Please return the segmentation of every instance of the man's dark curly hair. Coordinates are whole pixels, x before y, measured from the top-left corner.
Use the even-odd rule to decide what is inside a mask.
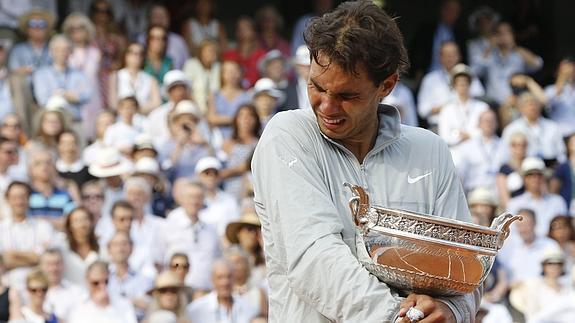
[[[395,21],[382,9],[375,5],[370,1],[358,1],[354,2],[346,2],[338,6],[335,10],[320,17],[313,18],[308,25],[304,33],[304,38],[313,59],[318,63],[318,55],[328,59],[325,68],[333,62],[345,71],[356,76],[361,65],[365,67],[369,77],[377,86],[391,74],[404,72],[409,66],[407,51],[403,43],[403,37]]]

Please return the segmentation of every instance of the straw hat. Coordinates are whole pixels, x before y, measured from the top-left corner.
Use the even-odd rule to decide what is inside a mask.
[[[158,275],[155,281],[154,287],[147,292],[148,295],[152,295],[156,290],[164,288],[174,288],[183,289],[184,287],[182,283],[178,277],[174,272],[170,271],[164,271]]]
[[[27,33],[27,25],[28,21],[33,17],[40,17],[47,22],[47,30],[52,29],[56,19],[55,15],[51,12],[42,8],[34,8],[21,15],[18,19],[18,24],[19,28],[22,33]]]
[[[226,236],[228,240],[233,244],[239,243],[237,236],[238,233],[243,226],[248,225],[260,227],[261,225],[258,217],[255,213],[249,212],[250,213],[245,213],[236,221],[229,223],[226,228]]]
[[[96,161],[91,165],[88,170],[90,174],[96,177],[100,178],[104,178],[124,175],[133,172],[133,163],[127,159],[122,156],[118,150],[112,147],[106,147],[101,150]]]

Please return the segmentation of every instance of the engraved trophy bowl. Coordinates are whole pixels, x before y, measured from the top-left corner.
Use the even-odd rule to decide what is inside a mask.
[[[345,183],[354,195],[350,200],[349,205],[357,230],[356,239],[358,258],[366,269],[387,285],[405,293],[413,292],[435,296],[452,296],[470,293],[483,283],[490,271],[498,251],[509,234],[509,226],[516,220],[520,220],[521,216],[504,213],[494,219],[490,228],[456,220],[421,214],[413,212],[370,205],[369,197],[362,187]]]

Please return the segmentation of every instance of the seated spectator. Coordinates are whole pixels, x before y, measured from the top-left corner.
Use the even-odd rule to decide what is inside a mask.
[[[79,141],[78,136],[74,131],[69,130],[61,133],[58,139],[58,158],[55,164],[56,169],[60,178],[71,181],[76,185],[76,190],[78,190],[87,182],[95,178],[89,174],[88,167],[81,158],[81,150],[79,146]]]
[[[162,167],[168,174],[168,179],[173,183],[177,178],[182,177],[189,176],[194,173],[195,166],[200,159],[213,153],[202,133],[199,125],[201,118],[199,110],[193,102],[188,100],[184,100],[179,102],[169,116],[169,122],[170,136],[161,141],[158,146],[158,150],[162,163]]]
[[[23,129],[23,126],[19,117],[15,113],[11,113],[6,115],[0,119],[0,136],[10,139],[22,146],[25,145],[28,139],[26,134]]]
[[[243,104],[235,114],[232,128],[233,130],[231,138],[225,141],[222,146],[221,153],[223,153],[226,162],[220,173],[220,175],[224,183],[224,191],[235,197],[238,201],[241,199],[242,187],[242,176],[250,171],[250,167],[251,157],[259,139],[261,128],[260,120],[257,114],[256,107],[250,104]],[[267,94],[262,94],[259,96],[267,96]]]
[[[162,232],[160,241],[157,250],[162,252],[156,256],[157,263],[162,264],[166,263],[174,253],[183,253],[187,254],[191,264],[191,270],[186,279],[186,285],[191,287],[200,292],[210,290],[212,287],[209,277],[209,269],[220,254],[220,246],[216,228],[208,224],[202,222],[199,218],[200,211],[203,207],[205,198],[205,188],[198,182],[188,180],[184,180],[181,184],[178,194],[178,201],[181,206],[170,213],[167,218],[166,228]]]
[[[522,132],[515,132],[509,136],[507,140],[502,140],[507,146],[510,153],[507,162],[503,162],[496,176],[496,183],[499,196],[499,200],[502,207],[506,207],[508,202],[511,198],[522,194],[524,190],[523,180],[520,174],[521,165],[523,161],[527,156],[527,151],[528,143],[527,138]]]
[[[68,39],[62,35],[58,35],[53,37],[50,43],[50,53],[53,59],[52,65],[43,67],[39,69],[33,75],[33,82],[34,96],[39,105],[46,106],[49,98],[55,95],[59,95],[63,97],[68,104],[67,109],[72,115],[75,122],[82,122],[82,112],[85,106],[90,100],[93,93],[92,87],[86,75],[81,71],[70,67],[68,62],[71,52],[71,45]],[[84,123],[92,122],[84,119]]]
[[[162,85],[166,73],[174,68],[173,59],[167,55],[168,30],[164,27],[159,25],[149,25],[146,35],[145,54],[144,66],[143,68],[145,72],[154,77],[160,86]]]
[[[512,198],[507,206],[507,210],[514,215],[521,209],[530,209],[534,211],[537,216],[537,222],[536,231],[539,236],[546,236],[548,232],[550,223],[553,218],[558,215],[567,214],[566,202],[560,196],[551,193],[547,193],[544,173],[545,169],[544,163],[541,159],[534,157],[528,157],[522,162],[521,171],[525,187],[525,192],[517,197]]]
[[[67,323],[98,323],[102,322],[127,323],[137,323],[134,309],[130,301],[122,297],[110,293],[108,288],[109,276],[108,264],[101,261],[96,261],[88,267],[86,274],[86,283],[89,293],[89,299],[83,302],[72,310]]]
[[[207,120],[211,127],[216,128],[221,138],[220,143],[231,136],[233,117],[241,105],[249,102],[251,98],[248,92],[244,90],[241,84],[242,76],[241,66],[237,62],[228,60],[223,62],[221,68],[221,87],[209,97],[208,102]]]
[[[71,129],[68,118],[62,108],[57,108],[47,108],[40,111],[37,115],[37,119],[34,126],[34,134],[27,143],[26,146],[27,151],[31,151],[39,148],[48,149],[57,154],[57,145],[60,134],[67,130]]]
[[[183,283],[176,274],[170,271],[164,271],[157,277],[153,288],[148,292],[153,298],[146,315],[146,322],[154,323],[153,317],[165,312],[173,314],[174,322],[183,323],[192,323],[187,318],[185,309],[188,302],[185,292],[186,289]]]
[[[63,231],[65,215],[72,210],[79,199],[79,192],[72,182],[59,182],[57,172],[54,165],[55,161],[50,151],[46,150],[38,150],[29,155],[28,166],[28,172],[32,189],[29,203],[29,216],[34,217],[42,218],[49,221],[58,231]]]
[[[7,39],[2,39],[0,42],[0,120],[3,120],[5,116],[16,112],[14,104],[12,79],[15,79],[11,75],[6,65],[7,65],[8,54],[9,54],[11,47],[11,41]]]
[[[218,320],[230,322],[245,323],[249,323],[252,318],[256,317],[258,313],[257,309],[253,307],[245,300],[239,297],[233,293],[233,268],[231,264],[224,260],[218,260],[213,264],[212,271],[212,283],[214,287],[214,291],[192,302],[187,308],[188,317],[193,322],[217,322]]]
[[[95,139],[92,144],[84,148],[82,154],[82,158],[85,163],[90,166],[96,161],[97,161],[102,151],[105,147],[105,144],[103,143],[103,139],[106,129],[115,122],[116,118],[113,112],[106,110],[100,113],[99,113],[95,121],[96,135]]]
[[[257,64],[262,57],[266,54],[266,51],[259,46],[258,41],[258,37],[254,21],[249,16],[241,16],[237,19],[235,27],[236,39],[237,44],[235,48],[224,51],[223,56],[223,60],[232,60],[238,62],[244,72],[244,80],[242,84],[244,88],[251,88],[260,77]]]
[[[266,4],[258,9],[255,14],[255,22],[259,37],[259,46],[266,51],[279,50],[284,57],[288,57],[291,55],[289,42],[282,37],[282,33],[284,28],[284,20],[281,14],[275,6],[271,4]]]
[[[77,207],[68,214],[66,218],[65,227],[66,241],[64,247],[64,256],[65,270],[64,277],[73,283],[84,286],[85,282],[84,277],[87,267],[99,258],[98,254],[100,250],[95,232],[95,223],[94,216],[85,207]]]
[[[114,203],[111,209],[111,217],[108,219],[101,219],[102,233],[98,238],[99,245],[103,246],[107,246],[114,234],[118,232],[124,232],[130,235],[135,211],[133,206],[127,201],[121,198]],[[108,259],[109,255],[106,250],[101,250],[100,253],[103,259]]]
[[[575,63],[574,58],[568,57],[560,61],[559,65],[558,65],[555,83],[548,86],[545,89],[546,98],[548,103],[548,110],[550,119],[554,121],[558,124],[560,132],[563,137],[569,136],[575,133]]]
[[[288,68],[286,58],[282,52],[278,49],[274,49],[269,51],[262,57],[258,63],[258,68],[262,79],[263,78],[268,78],[272,80],[277,88],[285,92],[286,88],[288,84],[288,74],[287,76]]]
[[[480,58],[472,68],[482,77],[486,78],[486,96],[501,105],[511,93],[511,89],[508,81],[513,74],[520,73],[529,73],[537,71],[543,66],[543,59],[525,48],[518,46],[515,41],[515,36],[511,25],[507,22],[499,22],[496,27],[494,44]]]
[[[534,80],[528,75],[520,73],[512,74],[509,80],[509,84],[511,88],[511,93],[499,107],[498,112],[502,128],[504,128],[512,122],[522,117],[522,114],[519,109],[518,104],[519,104],[518,99],[523,93],[531,93],[538,101],[544,105],[547,100],[543,88]]]
[[[151,196],[151,213],[159,217],[164,218],[166,217],[167,212],[173,208],[173,199],[169,196],[170,186],[160,169],[159,163],[155,158],[149,157],[141,157],[136,162],[133,176],[142,177],[152,189]]]
[[[249,255],[249,258],[251,270],[251,281],[254,286],[261,286],[266,276],[265,261],[263,254],[263,249],[261,241],[261,225],[256,214],[248,211],[245,211],[238,221],[231,222],[226,229],[226,237],[230,243],[238,246]]]
[[[14,309],[16,304],[20,303],[18,294],[17,290],[6,285],[4,283],[1,279],[0,282],[0,322],[8,322],[10,315],[10,311]],[[5,266],[2,255],[0,252],[0,277],[4,276],[5,270]]]
[[[565,257],[565,261],[567,274],[571,274],[573,270],[573,266],[575,265],[575,229],[571,221],[572,221],[571,216],[562,215],[558,215],[551,220],[548,233],[548,237],[556,241],[559,245]]]
[[[390,94],[383,99],[382,103],[385,104],[391,105],[397,108],[400,114],[401,123],[412,126],[417,127],[419,123],[417,117],[417,111],[413,94],[411,90],[402,82],[398,82]]]
[[[543,159],[549,164],[566,161],[565,151],[566,152],[565,145],[558,128],[555,122],[545,118],[541,115],[542,109],[541,103],[531,93],[522,93],[518,99],[518,106],[522,116],[521,118],[510,123],[504,130],[502,136],[503,140],[508,140],[511,134],[517,132],[523,132],[527,137],[529,143],[527,152],[528,156],[535,156]]]
[[[221,189],[221,178],[220,173],[222,169],[222,165],[220,161],[214,157],[208,156],[199,160],[195,168],[195,174],[200,182],[203,184],[206,190],[205,202],[206,206],[200,214],[200,219],[204,222],[217,227],[219,237],[224,237],[226,227],[230,222],[239,218],[240,212],[238,202],[236,197],[226,192]]]
[[[309,102],[307,91],[309,72],[311,62],[310,58],[311,56],[307,45],[301,45],[296,51],[292,59],[292,64],[294,67],[295,77],[290,80],[285,91],[286,93],[286,101],[280,109],[281,110],[304,109],[311,109],[311,105]],[[398,87],[399,83],[398,83],[392,92]]]
[[[575,190],[573,190],[573,176],[575,173],[573,166],[575,165],[575,133],[568,138],[566,143],[567,153],[567,160],[559,165],[555,168],[549,184],[549,192],[561,195],[565,201],[570,212],[570,214],[575,214],[575,206],[572,202],[575,197]]]
[[[37,265],[41,253],[55,243],[55,234],[52,226],[47,222],[41,219],[29,218],[27,215],[29,208],[29,201],[32,190],[27,183],[14,181],[7,188],[5,195],[6,201],[11,210],[11,219],[6,219],[0,222],[0,254],[3,259],[4,268],[8,270],[4,276],[10,287],[15,288],[23,289],[26,275],[30,272],[31,268]]]
[[[450,71],[451,79],[451,85],[454,91],[453,99],[449,101],[442,108],[438,118],[438,134],[452,147],[464,142],[474,136],[479,135],[479,116],[490,107],[487,104],[481,101],[473,99],[470,92],[470,86],[472,79],[471,71],[468,66],[462,64],[458,64]]]
[[[95,230],[97,235],[99,235],[98,226],[103,215],[102,213],[102,209],[104,202],[104,183],[101,181],[96,179],[85,183],[81,188],[81,206],[84,207],[93,215],[96,226]]]
[[[212,39],[216,41],[221,49],[225,50],[227,46],[227,38],[225,26],[215,17],[215,1],[211,0],[199,0],[195,2],[195,6],[193,12],[193,16],[189,17],[184,23],[182,27],[182,33],[188,45],[191,54],[197,56],[199,51],[198,49],[203,41]]]
[[[253,88],[253,95],[252,102],[255,107],[263,129],[267,123],[277,111],[278,107],[282,105],[285,99],[285,93],[279,90],[270,78],[262,78],[257,81]]]
[[[480,6],[472,12],[468,19],[470,31],[476,35],[476,37],[468,40],[467,43],[468,64],[473,67],[477,65],[484,53],[490,49],[494,32],[495,26],[500,20],[500,14],[490,7],[486,6]]]
[[[118,120],[107,128],[104,135],[103,140],[104,145],[114,147],[125,155],[130,157],[136,139],[139,134],[143,132],[148,120],[143,116],[139,114],[140,108],[137,99],[133,96],[120,98],[118,103],[117,110]]]
[[[48,280],[45,274],[41,270],[36,270],[29,273],[26,278],[27,304],[15,309],[15,310],[10,313],[10,322],[19,322],[20,320],[24,322],[51,322],[58,323],[59,321],[51,309],[47,312],[46,297],[48,289]]]
[[[178,279],[183,286],[186,280],[186,277],[189,272],[190,267],[190,263],[187,254],[183,253],[177,253],[172,254],[168,263],[167,270],[175,274]]]
[[[198,105],[202,114],[205,115],[208,111],[208,100],[212,94],[220,90],[221,86],[221,64],[218,57],[220,50],[218,43],[212,39],[207,39],[199,43],[197,56],[187,60],[183,68],[184,72],[192,84],[193,101]]]
[[[113,110],[117,109],[120,98],[130,97],[134,97],[138,100],[138,104],[141,108],[142,113],[147,114],[161,104],[161,99],[159,85],[155,78],[147,73],[143,70],[144,54],[144,47],[138,43],[130,43],[123,55],[123,59],[122,68],[116,71],[111,73],[109,80],[109,87],[108,106]]]
[[[464,188],[468,192],[478,187],[484,187],[496,192],[496,177],[498,169],[497,154],[501,149],[502,142],[496,134],[497,126],[497,116],[493,110],[487,109],[482,112],[479,116],[478,123],[479,134],[471,138],[457,147],[457,159],[456,166]]]
[[[131,267],[128,261],[131,256],[134,246],[132,240],[127,232],[117,231],[111,238],[108,244],[108,252],[110,260],[110,264],[109,269],[110,275],[108,287],[111,294],[119,295],[130,300],[135,309],[138,319],[142,319],[149,302],[146,297],[146,292],[152,287],[153,281],[150,277],[147,277],[142,274],[141,267]]]
[[[40,270],[46,275],[48,288],[45,301],[46,307],[50,309],[57,318],[61,321],[65,321],[72,309],[81,302],[85,296],[85,290],[79,285],[74,284],[64,278],[64,255],[60,249],[52,248],[47,250],[40,256],[39,266]]]
[[[15,174],[10,170],[14,169],[11,167],[18,163],[19,156],[17,143],[13,141],[4,137],[0,136],[0,220],[8,216],[9,211],[5,204],[4,197],[6,190],[8,186],[12,181],[17,179]]]

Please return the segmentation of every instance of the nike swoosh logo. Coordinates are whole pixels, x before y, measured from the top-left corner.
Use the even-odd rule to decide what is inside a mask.
[[[428,176],[432,174],[432,172],[430,172],[416,177],[412,177],[408,175],[407,180],[409,184],[413,184]]]

